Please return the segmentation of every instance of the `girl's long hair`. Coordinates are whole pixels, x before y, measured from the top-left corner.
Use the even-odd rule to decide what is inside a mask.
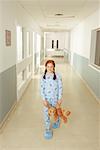
[[[47,67],[48,62],[49,63],[52,63],[54,67],[54,69],[53,74],[54,72],[53,80],[56,80],[55,67],[55,62],[53,60],[49,60],[45,63],[45,67]],[[46,78],[47,68],[46,70],[45,68],[45,71],[43,77],[45,80]]]

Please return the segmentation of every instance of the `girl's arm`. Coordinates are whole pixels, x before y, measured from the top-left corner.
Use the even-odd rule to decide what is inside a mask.
[[[58,76],[58,90],[59,88],[58,92],[58,96],[57,107],[61,107],[60,106],[62,103],[62,99],[63,89],[62,80],[61,76]]]
[[[43,103],[44,106],[48,108],[52,107],[51,106],[47,100],[44,100]]]
[[[41,79],[41,94],[43,101],[43,105],[46,107],[50,108],[50,105],[46,99],[45,92],[45,85],[43,77]]]
[[[43,77],[42,76],[40,84],[40,88],[41,94],[43,101],[45,101],[45,85]]]

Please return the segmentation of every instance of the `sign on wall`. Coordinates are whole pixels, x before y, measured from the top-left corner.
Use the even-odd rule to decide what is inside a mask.
[[[11,31],[7,30],[5,30],[5,40],[6,46],[11,46]]]

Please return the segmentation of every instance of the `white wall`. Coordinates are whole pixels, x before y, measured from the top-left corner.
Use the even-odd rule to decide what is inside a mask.
[[[81,77],[91,92],[100,103],[100,96],[100,70],[95,68],[94,67],[90,65],[90,58],[91,40],[91,31],[95,29],[100,28],[100,7],[98,10],[93,13],[89,16],[83,21],[78,25],[71,31],[71,40],[70,44],[71,56],[71,64]]]
[[[70,50],[70,32],[66,32],[65,35],[65,43],[64,48],[68,50]]]
[[[30,76],[28,76],[29,74],[27,71],[27,67],[28,65],[33,63],[34,60],[32,59],[35,57],[31,56],[34,55],[34,51],[36,50],[36,43],[34,47],[33,48],[33,39],[32,34],[33,32],[38,33],[43,36],[43,34],[38,26],[33,19],[21,5],[17,2],[11,2],[8,1],[4,2],[0,2],[0,40],[0,73],[3,72],[13,66],[16,65],[16,71],[17,83],[18,81],[18,77],[20,73],[24,70],[25,70],[24,80],[22,84],[20,86],[16,85],[17,89],[17,100],[18,98],[19,100],[32,77],[32,66],[31,69]],[[24,28],[24,55],[25,53],[24,59],[22,59],[19,63],[17,60],[17,26],[20,26]],[[11,32],[11,46],[8,46],[8,48],[5,44],[5,30],[10,30]],[[26,37],[26,32],[29,31],[30,33],[30,48],[31,54],[30,56],[27,56],[27,52]],[[34,41],[35,43],[36,41],[36,40]]]
[[[11,2],[7,1],[5,2],[0,2],[0,28],[1,32],[0,33],[0,38],[1,36],[2,40],[0,40],[0,47],[1,45],[0,50],[0,72],[2,72],[8,68],[16,64],[16,26],[19,25],[26,28],[30,28],[32,30],[40,33],[41,35],[41,31],[40,29],[29,14],[27,13],[25,9],[20,6],[17,2]],[[11,31],[11,46],[7,47],[5,45],[5,31],[6,29]]]
[[[91,30],[98,28],[100,28],[100,9],[96,11],[91,15],[87,17],[87,18],[74,28],[71,32],[71,39],[70,46],[70,50],[77,53],[78,54],[87,58],[91,57],[90,56],[90,51],[91,35]]]
[[[54,40],[55,42],[54,46],[55,44],[55,49],[56,47],[56,42],[58,39],[59,41],[59,49],[65,49],[63,48],[69,49],[69,32],[48,32],[46,35],[46,49],[48,49],[52,48],[52,40]]]

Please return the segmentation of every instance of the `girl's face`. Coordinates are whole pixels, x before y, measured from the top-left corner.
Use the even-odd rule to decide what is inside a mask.
[[[54,69],[54,67],[52,63],[48,63],[46,67],[48,73],[53,73]]]

